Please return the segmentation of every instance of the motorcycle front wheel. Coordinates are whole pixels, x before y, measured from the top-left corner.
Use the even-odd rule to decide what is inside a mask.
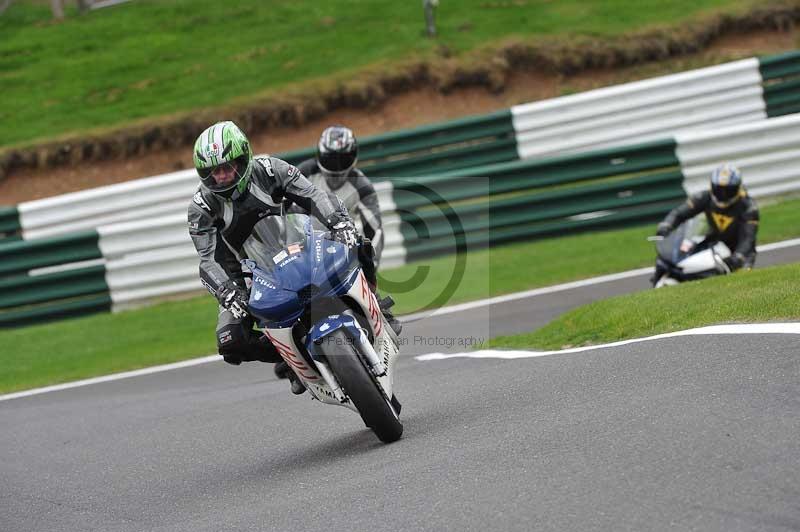
[[[329,366],[341,386],[359,412],[364,422],[376,435],[382,442],[389,443],[397,440],[402,436],[403,426],[391,405],[380,389],[378,383],[357,352],[352,340],[341,329],[328,336],[320,347],[324,352]]]

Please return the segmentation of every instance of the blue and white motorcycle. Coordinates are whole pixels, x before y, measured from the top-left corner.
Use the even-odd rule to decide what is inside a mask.
[[[399,351],[398,338],[387,322],[359,264],[357,249],[332,240],[327,229],[315,219],[304,214],[287,214],[281,217],[270,217],[260,221],[244,245],[248,258],[243,263],[252,273],[249,307],[251,313],[284,360],[305,385],[312,398],[324,403],[344,406],[359,413],[367,427],[371,428],[380,440],[387,443],[398,440],[404,430],[399,418],[400,404],[393,392],[393,371]]]

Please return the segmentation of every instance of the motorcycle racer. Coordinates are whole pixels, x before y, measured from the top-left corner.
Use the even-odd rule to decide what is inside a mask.
[[[317,147],[316,156],[300,163],[297,168],[318,188],[334,194],[341,199],[362,234],[370,240],[375,252],[374,262],[377,269],[384,244],[381,214],[377,193],[369,178],[356,166],[358,159],[358,142],[351,129],[336,124],[325,129],[320,136]]]
[[[246,255],[242,247],[257,222],[266,216],[280,216],[283,199],[291,200],[320,220],[331,232],[332,238],[353,247],[358,241],[357,229],[338,198],[312,185],[295,166],[275,157],[253,157],[250,143],[244,133],[231,120],[214,124],[201,133],[194,146],[194,163],[200,178],[200,184],[189,205],[188,212],[189,233],[200,258],[200,280],[218,301],[220,308],[216,332],[219,353],[227,363],[238,365],[245,361],[279,362],[281,358],[268,339],[253,330],[253,320],[248,313],[248,292],[240,262]],[[293,393],[301,393],[306,389],[290,371]]]
[[[682,204],[672,209],[658,226],[656,234],[662,237],[666,236],[683,222],[701,213],[705,213],[711,231],[706,236],[707,241],[723,242],[732,251],[731,256],[724,260],[732,272],[741,268],[752,268],[756,258],[756,238],[759,220],[759,209],[754,199],[750,197],[742,183],[742,173],[738,168],[728,162],[714,169],[711,176],[709,189],[693,194]],[[654,285],[665,272],[657,266],[652,281]]]

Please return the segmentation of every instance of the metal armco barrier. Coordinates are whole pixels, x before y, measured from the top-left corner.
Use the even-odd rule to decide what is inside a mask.
[[[791,52],[767,57],[760,59],[760,72],[763,79],[764,97],[766,103],[768,116],[773,117],[800,112],[800,51]]]
[[[512,109],[520,159],[577,152],[604,147],[610,147],[663,138],[680,131],[709,124],[741,123],[766,118],[766,105],[762,97],[761,79],[758,60],[753,58],[696,70],[624,84],[518,106]]]
[[[707,186],[708,178],[713,168],[723,161],[733,161],[742,170],[745,184],[751,195],[759,197],[800,190],[800,114],[792,114],[754,123],[709,130],[682,133],[676,136],[678,157],[686,179],[684,185],[688,192],[694,192]]]
[[[515,135],[510,110],[485,115],[468,117],[452,121],[368,137],[359,140],[359,166],[367,175],[378,179],[399,176],[409,177],[459,169],[517,159]],[[314,150],[306,149],[279,155],[294,164],[314,155]]]

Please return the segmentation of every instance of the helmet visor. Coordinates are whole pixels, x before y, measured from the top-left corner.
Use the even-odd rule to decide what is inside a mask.
[[[717,200],[721,203],[726,203],[736,198],[739,193],[739,186],[732,186],[712,185],[712,193]]]
[[[348,172],[355,164],[356,160],[356,153],[350,152],[345,152],[325,151],[318,154],[318,164],[321,169],[327,172],[335,174]]]
[[[230,190],[235,187],[243,176],[243,171],[246,167],[247,160],[246,156],[242,156],[232,161],[223,163],[213,167],[197,169],[201,180],[206,187],[213,192],[222,192]]]

